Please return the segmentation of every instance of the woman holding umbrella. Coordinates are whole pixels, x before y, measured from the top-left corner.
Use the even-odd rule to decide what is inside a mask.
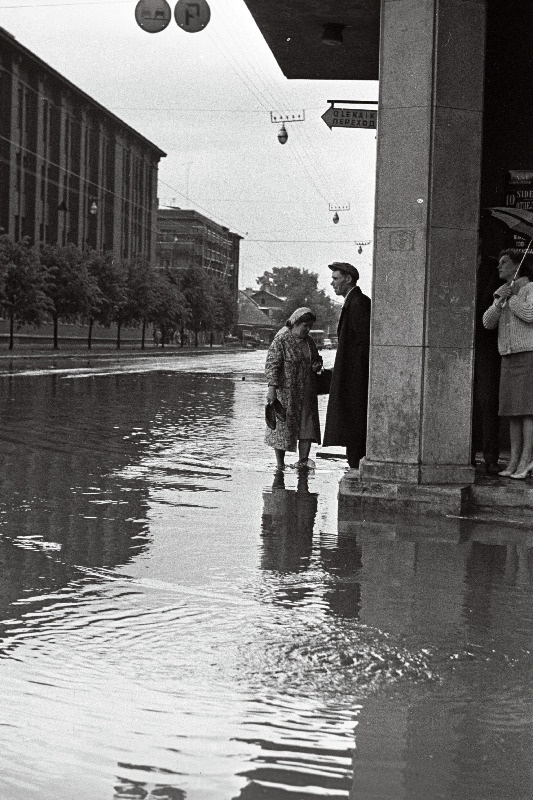
[[[522,252],[515,250],[504,250],[500,255],[498,266],[499,277],[506,282],[494,293],[494,302],[483,314],[483,326],[488,329],[498,328],[498,349],[502,358],[499,403],[499,415],[510,417],[511,454],[509,464],[499,475],[516,479],[525,479],[533,471],[533,284],[530,280],[531,268]],[[517,278],[520,269],[528,274]]]

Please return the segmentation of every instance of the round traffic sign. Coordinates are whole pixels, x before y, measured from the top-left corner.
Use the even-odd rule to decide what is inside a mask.
[[[172,13],[167,0],[139,0],[135,9],[135,18],[139,26],[146,32],[155,33],[162,31],[167,27],[171,19]]]
[[[207,0],[178,0],[174,12],[175,21],[179,27],[188,32],[198,32],[204,29],[210,21],[211,12]]]

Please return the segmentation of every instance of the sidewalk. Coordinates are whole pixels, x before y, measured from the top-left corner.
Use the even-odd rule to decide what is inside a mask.
[[[141,357],[163,357],[190,356],[206,354],[224,354],[236,352],[249,352],[249,348],[236,346],[210,345],[196,347],[189,345],[182,347],[175,345],[156,346],[152,344],[148,345],[143,349],[126,341],[119,349],[110,345],[95,345],[89,350],[86,345],[70,343],[60,344],[59,349],[54,350],[51,344],[47,347],[32,345],[16,345],[11,351],[5,347],[0,348],[0,362],[9,361],[12,365],[19,361],[27,368],[27,361],[46,359],[109,359]]]

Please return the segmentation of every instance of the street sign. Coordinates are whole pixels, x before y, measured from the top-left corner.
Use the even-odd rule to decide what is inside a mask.
[[[321,117],[331,130],[334,127],[359,128],[376,129],[377,123],[377,110],[354,108],[339,108],[330,106]]]
[[[146,32],[155,33],[162,31],[167,27],[171,19],[172,15],[171,9],[166,0],[139,0],[135,8],[135,18],[138,25]]]
[[[286,113],[282,112],[270,112],[271,118],[271,122],[275,123],[286,122],[301,121],[305,121],[305,110],[295,112],[290,112]]]
[[[175,20],[178,26],[187,32],[200,32],[206,27],[210,20],[211,13],[209,5],[206,0],[178,0],[174,12]]]

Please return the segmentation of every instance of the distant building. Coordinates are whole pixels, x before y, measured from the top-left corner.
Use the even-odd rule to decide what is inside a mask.
[[[262,312],[270,318],[273,323],[278,323],[283,324],[284,320],[284,315],[283,310],[285,303],[285,299],[281,298],[264,288],[258,290],[252,289],[247,289],[245,294],[257,304]]]
[[[206,271],[226,281],[236,298],[238,289],[240,241],[242,237],[199,213],[193,210],[186,210],[175,207],[163,207],[158,210],[157,219],[158,238],[157,259],[159,267],[177,270],[193,267]]]
[[[237,333],[243,342],[250,341],[256,343],[270,343],[281,326],[275,323],[262,311],[254,300],[248,295],[246,291],[238,291],[238,316]]]
[[[94,100],[22,45],[8,32],[0,27],[0,228],[16,240],[28,236],[33,243],[73,244],[77,247],[111,251],[118,257],[126,259],[142,256],[153,259],[155,255],[158,163],[165,153]]]

